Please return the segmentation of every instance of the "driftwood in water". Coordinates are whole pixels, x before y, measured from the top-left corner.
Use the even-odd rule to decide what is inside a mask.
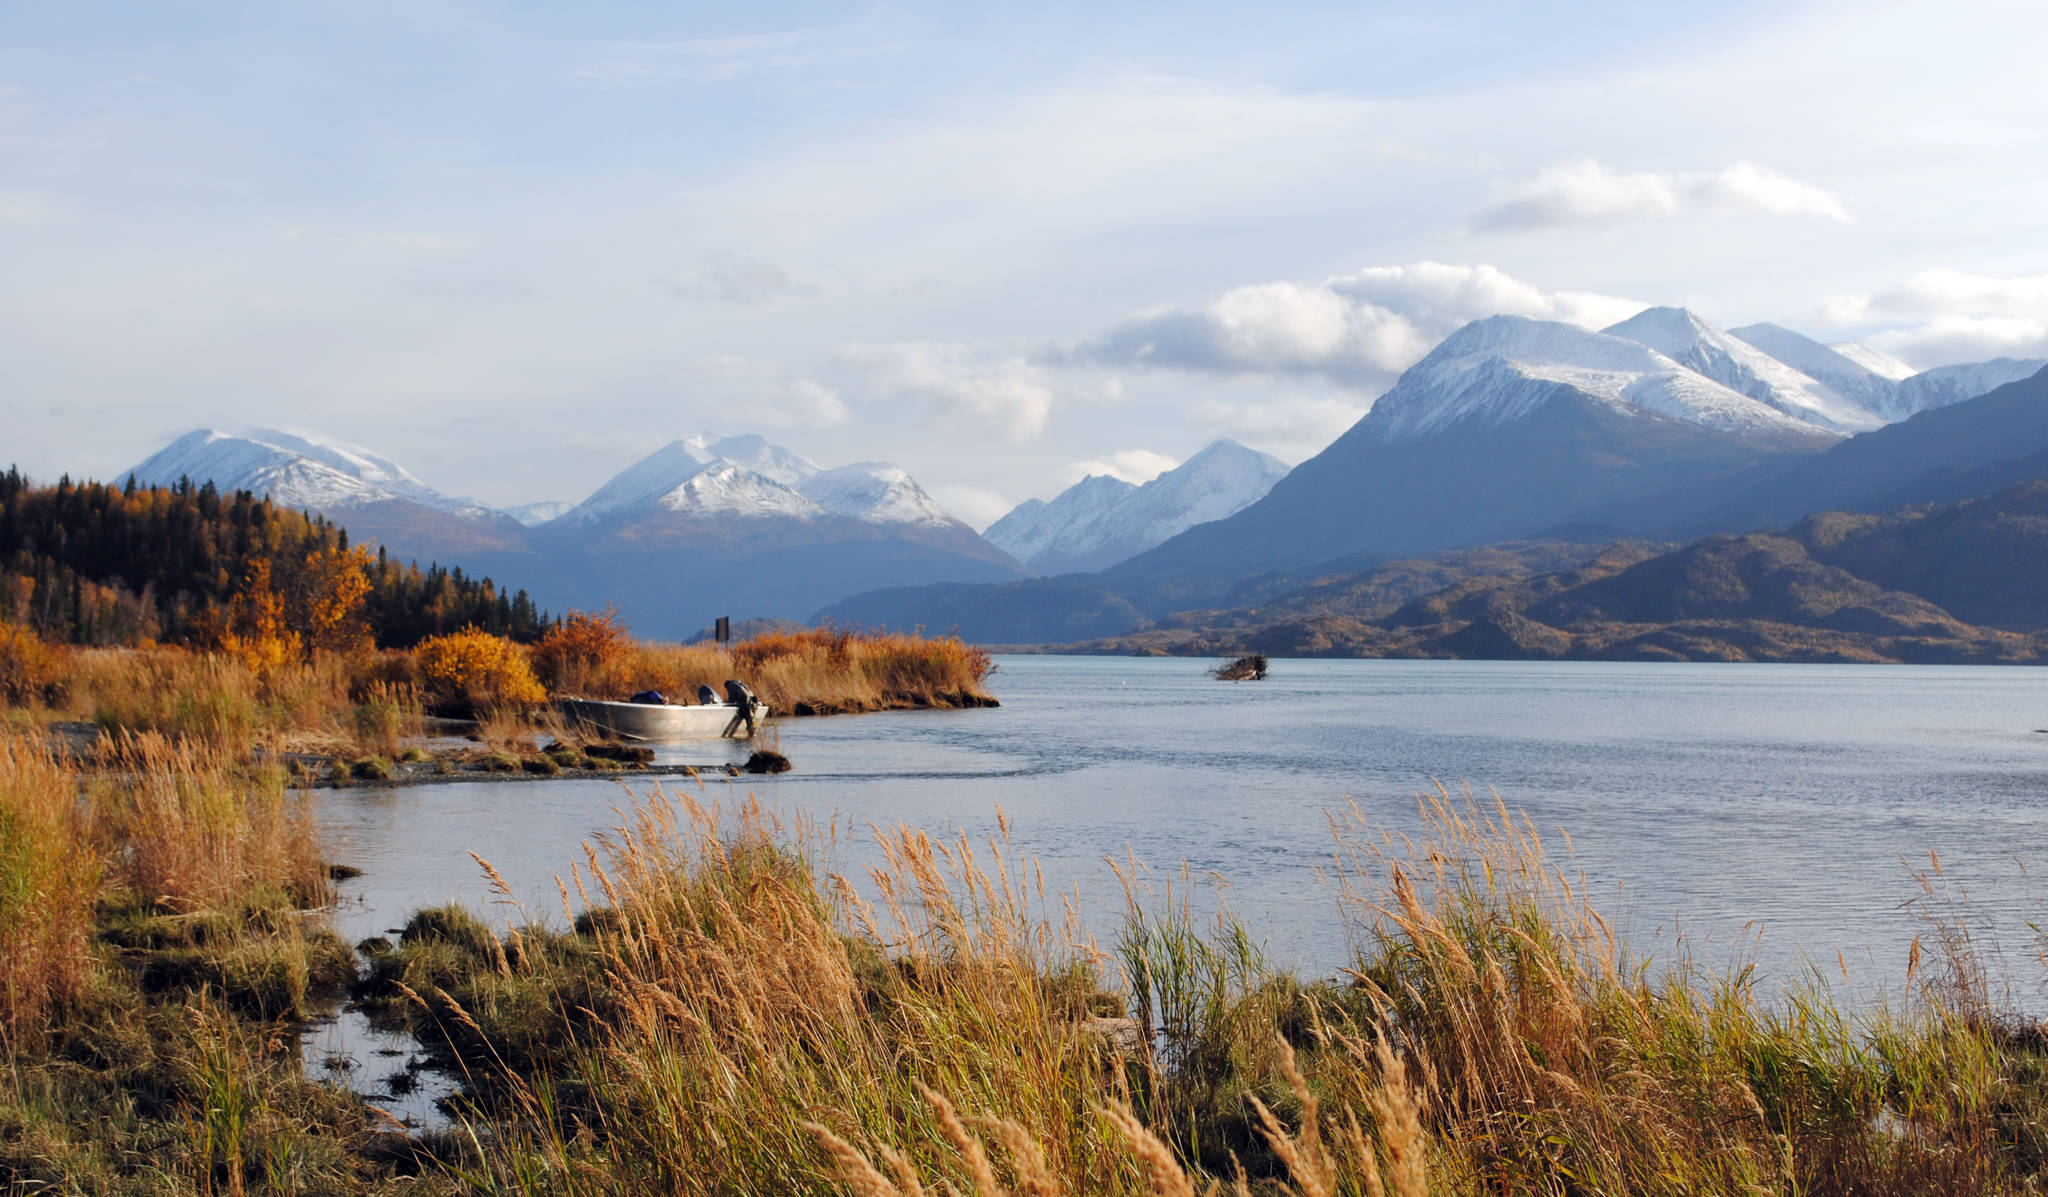
[[[1263,654],[1249,654],[1227,664],[1217,666],[1209,671],[1210,675],[1220,680],[1240,681],[1245,680],[1263,680],[1268,674],[1268,658]]]

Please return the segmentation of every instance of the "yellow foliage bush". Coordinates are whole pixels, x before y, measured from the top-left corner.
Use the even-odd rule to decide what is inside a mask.
[[[22,706],[52,702],[63,688],[65,675],[68,671],[70,654],[67,649],[47,643],[31,630],[18,625],[0,622],[0,704]]]
[[[521,648],[509,640],[472,627],[421,641],[413,653],[421,687],[434,703],[465,705],[473,710],[536,706],[547,697]]]

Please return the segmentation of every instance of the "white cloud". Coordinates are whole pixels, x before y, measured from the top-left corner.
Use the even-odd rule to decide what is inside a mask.
[[[828,427],[844,423],[851,413],[836,390],[808,378],[787,376],[776,364],[759,362],[728,354],[717,356],[701,364],[695,382],[735,423],[777,429]]]
[[[1227,435],[1247,445],[1296,462],[1320,451],[1363,417],[1369,405],[1326,398],[1293,398],[1270,401],[1244,402],[1208,400],[1198,404],[1190,414],[1191,422],[1215,435]]]
[[[1771,215],[1816,217],[1846,224],[1853,221],[1843,201],[1833,193],[1745,160],[1717,171],[1689,173],[1617,172],[1589,159],[1549,167],[1473,216],[1474,227],[1488,231],[1517,231],[1579,226],[1604,226],[1675,216],[1685,211],[1716,208],[1749,210]]]
[[[673,284],[672,289],[679,298],[709,300],[741,305],[756,305],[778,298],[811,295],[815,288],[794,278],[773,262],[731,251],[718,251],[701,256],[695,273]]]
[[[1016,504],[999,492],[985,488],[963,485],[935,485],[928,488],[930,494],[947,511],[978,531],[983,531],[1014,508]]]
[[[1900,286],[1880,292],[1835,295],[1823,299],[1818,306],[1819,319],[1840,329],[1889,325],[1863,339],[1919,368],[2005,356],[2048,357],[2048,275],[1994,276],[1951,270],[1930,270],[1916,275]]]
[[[877,398],[906,398],[923,401],[948,418],[994,429],[1015,443],[1029,440],[1042,433],[1056,395],[1042,368],[1018,355],[1000,356],[986,354],[971,346],[932,342],[853,344],[842,350],[842,359],[865,372],[870,389]]]
[[[1601,327],[1647,307],[1641,302],[1587,292],[1545,292],[1489,265],[1463,266],[1424,261],[1404,266],[1372,267],[1310,285],[1279,281],[1234,288],[1199,309],[1159,308],[1134,315],[1071,351],[1070,358],[1112,365],[1244,375],[1319,375],[1356,389],[1380,390],[1452,331],[1473,319],[1506,313]]]
[[[1091,475],[1108,475],[1135,484],[1146,483],[1180,464],[1178,459],[1146,449],[1130,449],[1113,452],[1104,456],[1070,463],[1062,472],[1062,483],[1069,485]]]

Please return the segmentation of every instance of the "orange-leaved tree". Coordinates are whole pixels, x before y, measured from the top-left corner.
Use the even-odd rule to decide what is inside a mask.
[[[533,649],[533,664],[541,681],[556,692],[582,692],[601,680],[607,669],[632,650],[632,639],[615,605],[609,605],[601,612],[571,610]]]
[[[221,650],[238,655],[262,678],[285,666],[300,663],[323,651],[358,657],[373,645],[365,610],[371,559],[362,547],[343,548],[328,543],[295,561],[286,558],[287,576],[279,580],[270,558],[255,557],[231,599],[217,629],[209,636]]]

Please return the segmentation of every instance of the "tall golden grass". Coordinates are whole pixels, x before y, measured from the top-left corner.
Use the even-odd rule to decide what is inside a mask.
[[[50,1008],[77,995],[89,970],[93,901],[98,891],[100,863],[88,842],[76,776],[44,746],[13,735],[0,735],[0,1047],[10,1053],[40,1037]]]
[[[1528,822],[1499,806],[1433,794],[1423,809],[1429,834],[1411,842],[1376,831],[1356,809],[1339,816],[1334,863],[1358,957],[1340,982],[1302,983],[1263,961],[1238,925],[1199,926],[1187,902],[1141,893],[1120,945],[1104,953],[1003,837],[982,844],[897,828],[878,835],[882,862],[861,881],[822,877],[756,807],[732,813],[656,791],[564,883],[591,906],[574,937],[527,928],[474,949],[472,967],[414,977],[422,1028],[449,1030],[470,1069],[500,1073],[475,1116],[490,1124],[483,1169],[504,1190],[582,1193],[1172,1194],[1228,1191],[1301,1194],[2034,1192],[2048,1176],[2048,1035],[1990,1009],[1924,969],[1909,1003],[1851,1014],[1817,990],[1767,1002],[1749,983],[1680,965],[1657,976],[1631,955]],[[1140,1033],[1098,1018],[1106,1003],[1144,1016]],[[539,1034],[534,994],[568,993]]]
[[[101,754],[111,771],[88,780],[93,836],[110,865],[109,879],[135,901],[158,909],[179,912],[229,907],[253,891],[265,889],[284,894],[300,907],[322,905],[330,889],[308,794],[288,789],[282,769],[250,770],[245,759],[224,750],[173,741],[156,733],[124,734]]]
[[[983,687],[994,668],[988,653],[954,638],[819,629],[762,636],[725,649],[713,644],[686,645],[632,640],[613,625],[573,612],[558,637],[554,633],[535,650],[542,678],[555,691],[618,699],[642,690],[656,690],[674,697],[692,697],[700,684],[721,691],[726,678],[741,678],[777,712],[799,714],[844,713],[906,707],[974,706],[992,702]]]

